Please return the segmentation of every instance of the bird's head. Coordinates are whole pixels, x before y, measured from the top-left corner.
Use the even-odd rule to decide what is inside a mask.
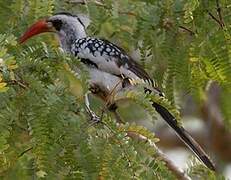
[[[36,35],[47,32],[53,32],[57,34],[59,38],[61,45],[64,49],[68,51],[69,45],[73,43],[73,41],[79,38],[83,38],[86,37],[86,33],[85,29],[86,29],[90,22],[89,18],[87,16],[83,15],[73,15],[69,13],[67,13],[61,12],[63,13],[58,13],[48,18],[42,19],[36,22],[28,28],[28,29],[22,36],[19,40],[20,43],[23,43],[30,38]]]

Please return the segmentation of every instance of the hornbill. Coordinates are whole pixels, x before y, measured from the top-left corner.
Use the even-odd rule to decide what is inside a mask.
[[[117,92],[126,88],[133,86],[132,80],[139,80],[145,82],[147,86],[153,88],[146,88],[145,92],[149,92],[157,93],[160,97],[165,95],[156,87],[154,82],[143,68],[126,53],[123,49],[112,43],[106,40],[87,36],[86,29],[89,23],[85,21],[86,17],[79,15],[73,15],[69,13],[63,12],[55,14],[52,16],[38,21],[29,28],[22,36],[19,41],[22,43],[33,36],[46,32],[53,32],[57,34],[62,49],[66,52],[78,57],[85,65],[89,72],[90,78],[90,85],[99,87],[103,91],[110,92],[114,90]],[[212,170],[215,170],[215,167],[207,155],[200,146],[176,120],[176,119],[166,108],[155,102],[152,102],[152,105],[155,109],[166,122],[176,133],[181,139],[195,154],[206,166]]]

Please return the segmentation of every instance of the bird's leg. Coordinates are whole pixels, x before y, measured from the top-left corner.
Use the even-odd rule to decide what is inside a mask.
[[[90,117],[90,119],[93,123],[97,123],[100,122],[100,117],[96,115],[94,111],[91,110],[88,96],[88,93],[86,93],[85,96],[85,100],[86,110]]]
[[[117,106],[115,102],[114,103],[114,98],[116,94],[116,89],[122,82],[122,87],[126,87],[129,82],[127,78],[124,78],[119,81],[115,85],[110,92],[103,91],[97,84],[91,84],[90,89],[91,92],[95,95],[99,97],[105,102],[105,106],[102,110],[102,112],[98,119],[101,120],[106,110],[106,109],[113,113],[114,114],[117,121],[117,122],[121,123],[123,122],[117,111]],[[96,114],[92,111],[90,110],[89,103],[88,99],[86,99],[86,103],[88,106],[87,110],[92,118]],[[86,98],[87,94],[85,97]],[[93,112],[93,114],[91,113]]]

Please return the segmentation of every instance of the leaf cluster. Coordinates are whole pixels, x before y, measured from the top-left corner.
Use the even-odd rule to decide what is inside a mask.
[[[106,112],[102,117],[102,123],[95,124],[91,122],[84,105],[83,96],[88,90],[88,76],[78,59],[58,51],[57,44],[52,35],[44,35],[29,41],[27,45],[21,46],[17,44],[16,40],[29,24],[40,18],[48,16],[55,12],[66,10],[74,13],[79,12],[88,13],[92,19],[92,23],[88,29],[89,34],[109,39],[130,52],[134,52],[134,58],[140,59],[140,62],[165,93],[169,100],[143,94],[142,88],[125,93],[124,98],[128,98],[134,101],[149,113],[154,120],[156,115],[150,103],[150,99],[158,102],[174,114],[180,120],[179,112],[176,107],[184,99],[183,94],[190,93],[199,104],[206,99],[206,91],[211,82],[218,83],[221,88],[222,106],[227,125],[231,125],[230,100],[230,80],[231,75],[230,64],[230,29],[228,25],[230,21],[230,3],[222,1],[223,15],[226,26],[222,27],[208,15],[208,11],[215,13],[216,3],[208,3],[211,1],[147,0],[124,0],[114,1],[110,0],[104,1],[100,4],[95,1],[82,1],[87,4],[79,4],[73,1],[51,0],[46,1],[30,0],[5,1],[0,0],[0,19],[2,23],[0,29],[0,150],[0,176],[6,179],[15,179],[19,177],[23,179],[39,178],[54,179],[176,179],[172,172],[157,154],[151,143],[157,143],[157,139],[151,131],[134,123],[128,123],[118,126],[113,116]],[[188,170],[187,174],[193,178],[206,172],[205,168],[194,168],[195,161]],[[129,132],[146,137],[148,141],[139,141],[128,136]],[[215,178],[215,174],[210,176]],[[100,114],[101,110],[96,111]]]

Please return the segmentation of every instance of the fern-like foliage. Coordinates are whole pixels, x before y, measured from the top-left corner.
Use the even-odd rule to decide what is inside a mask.
[[[210,179],[225,180],[225,177],[221,175],[215,174],[214,172],[208,171],[201,166],[195,158],[192,158],[192,159],[189,164],[189,167],[191,167],[189,171],[188,172],[193,179],[201,179],[203,180]]]
[[[230,59],[230,2],[221,1],[223,20],[226,26],[222,28],[207,12],[211,12],[216,18],[216,2],[195,0],[191,1],[167,0],[135,0],[80,1],[51,0],[47,1],[29,0],[18,0],[16,1],[0,1],[0,18],[1,22],[0,33],[0,176],[4,179],[29,179],[33,178],[58,179],[176,179],[173,171],[166,166],[156,152],[152,145],[158,141],[151,128],[132,123],[118,124],[113,116],[109,113],[102,113],[100,107],[95,112],[102,118],[100,123],[91,122],[90,118],[86,112],[83,95],[88,91],[88,75],[83,66],[78,59],[59,51],[57,42],[51,34],[42,35],[32,39],[25,45],[19,45],[16,40],[28,26],[36,20],[64,10],[74,13],[88,13],[91,18],[92,22],[87,30],[90,35],[106,38],[121,46],[129,52],[134,52],[134,60],[141,59],[140,63],[149,73],[166,95],[166,98],[161,98],[153,94],[144,94],[142,84],[131,90],[115,95],[114,99],[118,104],[129,99],[142,108],[153,119],[157,119],[155,110],[152,106],[152,101],[159,103],[171,112],[181,124],[181,117],[178,109],[183,107],[185,95],[191,94],[196,103],[203,103],[207,97],[207,90],[211,82],[215,82],[221,86],[221,110],[229,131],[231,118],[230,109],[230,84],[231,80]],[[192,165],[187,170],[187,174],[193,178],[213,178],[217,177],[205,168],[192,161]],[[148,140],[144,141],[132,137],[130,133],[144,137]],[[92,106],[97,106],[101,103],[97,101],[92,101]],[[131,107],[128,111],[135,111]]]

